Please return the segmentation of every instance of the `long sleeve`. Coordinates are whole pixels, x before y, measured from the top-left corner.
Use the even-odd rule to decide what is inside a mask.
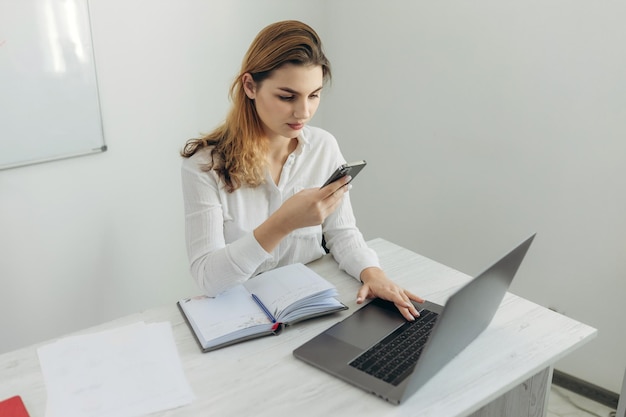
[[[224,232],[224,208],[221,201],[217,176],[212,172],[207,173],[200,170],[198,166],[200,157],[183,160],[181,171],[185,216],[185,234],[191,274],[202,291],[209,296],[214,296],[225,290],[250,278],[264,261],[271,257],[257,242],[251,231],[244,234],[238,239],[226,244]]]
[[[380,263],[376,252],[367,246],[362,234],[356,225],[356,220],[354,216],[348,191],[345,195],[343,202],[333,214],[326,219],[323,230],[327,246],[341,269],[346,271],[350,275],[358,279],[362,270],[368,267],[380,267]]]
[[[279,183],[275,184],[268,175],[266,183],[253,187],[244,186],[231,193],[226,192],[215,171],[204,171],[200,167],[211,162],[210,148],[205,148],[183,161],[181,171],[184,201],[186,242],[191,274],[201,290],[209,296],[214,296],[227,289],[243,282],[261,272],[280,266],[298,262],[307,263],[319,258],[325,253],[321,245],[323,232],[329,249],[341,268],[357,279],[364,268],[379,265],[376,253],[367,246],[356,224],[348,192],[337,210],[326,219],[323,225],[307,227],[293,231],[271,253],[267,253],[254,238],[253,231],[284,203],[287,199],[305,188],[320,187],[339,164],[345,162],[335,138],[324,130],[307,126],[299,137],[298,147],[288,158],[283,167]]]

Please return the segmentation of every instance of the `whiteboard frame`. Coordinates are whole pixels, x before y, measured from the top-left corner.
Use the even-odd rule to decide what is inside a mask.
[[[2,19],[14,19],[17,23],[12,26],[17,33],[5,33],[0,29],[0,58],[15,65],[9,70],[16,79],[5,81],[15,86],[24,85],[40,75],[41,85],[35,83],[35,87],[28,91],[36,95],[23,99],[19,97],[21,90],[15,90],[15,96],[5,99],[7,104],[0,115],[8,122],[10,118],[27,117],[33,120],[33,125],[24,125],[23,129],[2,128],[10,123],[0,123],[0,141],[5,141],[4,145],[0,142],[0,170],[66,159],[103,152],[108,149],[105,140],[89,4],[89,0],[21,0],[17,2],[10,0],[0,0],[0,12],[6,16]],[[41,119],[43,126],[50,122],[50,113],[63,112],[58,125],[51,126],[51,135],[32,133],[32,128]],[[55,39],[63,53],[61,63],[68,59],[71,67],[55,71],[51,64]],[[49,80],[53,80],[57,92],[63,88],[57,85],[66,82],[69,93],[61,99],[49,93]],[[50,34],[50,27],[45,27],[46,17],[50,20],[51,11],[55,13],[52,20],[57,32]],[[24,148],[19,148],[21,141],[26,141],[37,151],[31,154]],[[38,24],[29,27],[23,20],[32,17]],[[42,104],[38,111],[26,106],[31,103]],[[57,103],[68,106],[62,109],[51,108]],[[10,153],[17,143],[15,155]],[[45,38],[50,44],[42,45]],[[37,38],[36,44],[28,43]],[[28,65],[31,61],[40,65]],[[74,120],[67,119],[71,113]],[[41,97],[39,101],[29,99]]]

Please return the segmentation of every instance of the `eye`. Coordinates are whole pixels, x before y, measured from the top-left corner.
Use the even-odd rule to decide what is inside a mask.
[[[286,96],[280,95],[278,96],[280,100],[285,101],[291,101],[296,97],[292,96]]]
[[[310,94],[309,98],[316,99],[320,97],[320,94],[319,93],[315,93],[311,95]]]

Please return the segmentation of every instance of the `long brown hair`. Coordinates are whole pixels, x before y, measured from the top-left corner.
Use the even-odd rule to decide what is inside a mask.
[[[254,81],[259,84],[271,75],[273,71],[287,63],[306,66],[321,66],[324,82],[331,79],[330,64],[323,52],[321,40],[315,31],[309,26],[299,21],[290,20],[274,23],[264,28],[256,37],[250,46],[243,60],[241,69],[230,89],[231,108],[224,123],[205,136],[188,140],[180,154],[187,159],[205,146],[213,146],[211,153],[213,162],[202,168],[207,171],[215,170],[226,185],[227,192],[232,192],[245,184],[254,187],[264,182],[265,175],[267,143],[263,138],[263,128],[253,101],[245,93],[242,83],[243,74],[250,73]]]

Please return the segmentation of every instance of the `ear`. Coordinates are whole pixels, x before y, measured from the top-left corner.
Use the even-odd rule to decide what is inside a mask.
[[[248,98],[252,100],[255,99],[257,86],[250,73],[245,73],[242,77],[242,84],[244,91]]]

